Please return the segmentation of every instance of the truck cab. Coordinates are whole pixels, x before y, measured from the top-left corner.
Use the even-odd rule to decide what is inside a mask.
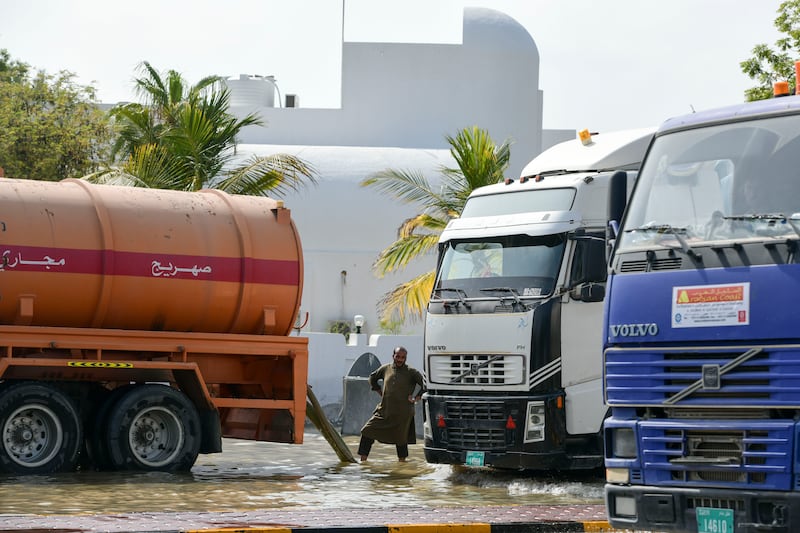
[[[606,501],[610,524],[616,529],[711,532],[800,531],[800,359],[797,303],[800,292],[800,266],[797,258],[800,230],[800,96],[789,96],[700,112],[667,120],[658,130],[644,162],[623,221],[611,261],[605,306],[604,349],[604,397],[613,412],[606,422]]]
[[[601,426],[606,414],[601,391],[601,348],[602,304],[606,274],[605,232],[608,221],[609,182],[613,175],[626,181],[627,194],[654,130],[646,129],[593,135],[556,145],[528,163],[519,178],[473,190],[459,218],[452,220],[441,234],[436,277],[426,316],[424,365],[429,389],[424,401],[424,449],[427,462],[532,470],[596,468],[602,464]]]

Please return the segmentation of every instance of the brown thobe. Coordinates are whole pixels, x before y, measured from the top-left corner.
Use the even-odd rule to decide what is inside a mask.
[[[370,386],[374,390],[382,390],[382,394],[381,399],[371,417],[363,427],[361,431],[362,435],[385,444],[416,444],[416,436],[414,420],[415,404],[409,401],[409,397],[414,391],[416,385],[420,386],[419,395],[424,391],[423,377],[420,372],[406,365],[396,368],[393,362],[382,366],[373,372],[369,377]],[[382,389],[379,384],[379,380],[383,380]]]

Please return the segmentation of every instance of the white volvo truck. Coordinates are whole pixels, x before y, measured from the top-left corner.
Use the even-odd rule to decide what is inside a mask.
[[[626,173],[628,193],[655,130],[645,129],[599,134],[581,133],[581,138],[555,145],[526,165],[519,179],[480,188],[472,192],[459,219],[451,220],[440,237],[436,279],[426,315],[424,364],[429,388],[424,400],[424,451],[427,462],[533,470],[598,468],[604,463],[601,430],[606,413],[601,387],[602,321],[606,274],[605,230],[608,224],[609,180],[616,173]]]

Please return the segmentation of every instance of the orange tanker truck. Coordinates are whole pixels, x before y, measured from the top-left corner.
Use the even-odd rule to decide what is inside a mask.
[[[54,182],[0,179],[0,473],[39,474],[84,468],[174,471],[191,469],[199,453],[221,452],[223,437],[302,444],[306,408],[308,339],[290,335],[301,300],[303,273],[301,244],[289,210],[279,201],[263,197],[235,196],[211,189],[195,193],[97,185],[78,180]]]

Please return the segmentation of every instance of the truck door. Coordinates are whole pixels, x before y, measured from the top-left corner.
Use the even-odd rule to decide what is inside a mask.
[[[562,301],[561,312],[561,332],[562,382],[566,395],[567,433],[572,434],[596,433],[600,430],[605,410],[603,403],[601,378],[602,364],[602,322],[604,285],[607,273],[606,267],[604,233],[592,232],[575,236],[568,278],[569,291]]]

